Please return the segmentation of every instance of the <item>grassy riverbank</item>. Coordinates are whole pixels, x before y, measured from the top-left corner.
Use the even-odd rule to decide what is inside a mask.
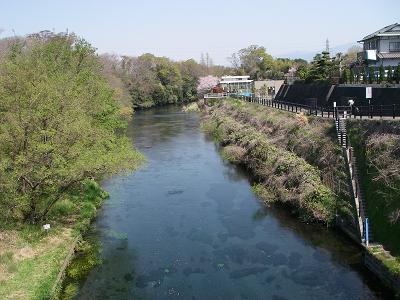
[[[231,99],[217,102],[210,108],[206,109],[203,119],[203,127],[209,133],[223,146],[222,153],[224,157],[233,162],[244,166],[252,172],[257,182],[252,189],[266,202],[276,201],[290,205],[304,221],[315,221],[329,224],[333,222],[336,214],[340,214],[350,222],[354,222],[352,202],[350,196],[346,171],[341,151],[335,140],[334,122],[305,115],[288,113],[259,105],[251,104],[241,101]]]
[[[55,206],[51,213],[48,221],[52,226],[48,233],[43,232],[40,226],[30,225],[18,225],[14,228],[9,227],[2,230],[0,236],[0,299],[50,299],[59,292],[61,281],[55,291],[52,290],[59,272],[77,236],[86,231],[91,221],[95,216],[97,211],[108,196],[94,181],[87,181],[82,190],[77,190]]]

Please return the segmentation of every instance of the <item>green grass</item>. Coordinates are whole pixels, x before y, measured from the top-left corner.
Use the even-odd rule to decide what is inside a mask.
[[[15,269],[11,278],[0,284],[0,299],[32,299],[37,300],[50,298],[51,288],[54,283],[61,266],[67,254],[72,241],[72,235],[70,238],[66,238],[55,247],[44,244],[38,243],[35,248],[39,253],[33,257],[24,259],[20,261],[14,260]],[[9,257],[12,255],[8,254],[6,255]],[[44,239],[42,243],[46,243]]]
[[[382,246],[372,246],[368,248],[368,251],[372,254],[378,259],[387,267],[389,271],[398,276],[400,276],[400,258],[391,256],[388,252],[383,249]]]
[[[9,273],[0,284],[0,299],[28,299],[39,300],[52,298],[52,288],[76,236],[86,231],[97,210],[109,195],[94,181],[88,180],[81,189],[75,191],[66,199],[61,200],[52,210],[48,222],[52,225],[49,234],[44,233],[39,225],[25,225],[17,224],[15,229],[4,229],[4,233],[12,236],[12,243],[2,245],[0,239],[0,266]],[[81,272],[82,264],[78,265],[75,260],[73,268],[76,273]],[[63,294],[67,295],[73,293],[75,285],[69,287]],[[91,262],[96,261],[94,251],[89,258]],[[85,272],[94,264],[85,264]],[[56,292],[60,290],[61,284],[60,282]]]

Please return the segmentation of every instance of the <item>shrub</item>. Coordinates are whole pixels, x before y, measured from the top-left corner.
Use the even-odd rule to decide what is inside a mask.
[[[80,216],[85,219],[89,219],[89,220],[95,216],[96,214],[96,208],[94,204],[89,202],[84,202],[80,210]]]
[[[246,150],[243,148],[239,146],[233,145],[229,145],[225,147],[224,147],[222,151],[222,154],[223,158],[233,163],[241,163],[243,160]]]
[[[282,116],[275,121],[273,116],[267,121],[262,121],[261,114],[256,106],[241,104],[242,108],[238,109],[236,104],[225,102],[223,104],[210,110],[208,115],[203,120],[203,126],[213,135],[218,137],[218,142],[224,146],[223,155],[234,161],[243,161],[260,183],[254,186],[253,190],[262,198],[268,202],[277,200],[288,203],[296,207],[304,220],[322,221],[328,223],[334,218],[337,201],[331,189],[325,186],[321,181],[320,171],[295,153],[285,148],[286,144],[282,140],[282,136],[286,139],[287,134],[291,135],[304,134],[301,129],[291,130],[297,126],[298,122],[294,116],[286,122]],[[334,146],[333,150],[325,151],[337,156]],[[316,144],[323,144],[320,140],[316,139]],[[315,119],[309,122],[317,122]],[[308,123],[303,125],[308,126]]]
[[[76,207],[74,203],[70,200],[69,199],[65,199],[58,201],[54,206],[51,213],[62,216],[66,216],[72,214],[74,211]]]

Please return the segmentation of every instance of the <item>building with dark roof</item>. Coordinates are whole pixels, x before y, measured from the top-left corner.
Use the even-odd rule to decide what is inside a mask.
[[[366,36],[358,42],[363,44],[363,51],[358,54],[358,61],[373,66],[377,67],[381,65],[386,66],[397,66],[400,62],[400,24],[396,23],[385,27],[373,33]]]

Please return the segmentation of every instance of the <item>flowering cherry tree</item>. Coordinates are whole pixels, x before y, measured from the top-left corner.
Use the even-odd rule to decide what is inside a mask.
[[[199,79],[199,83],[197,89],[198,94],[203,94],[208,92],[213,88],[218,85],[219,81],[219,78],[214,76],[208,75],[210,76],[200,77]]]

